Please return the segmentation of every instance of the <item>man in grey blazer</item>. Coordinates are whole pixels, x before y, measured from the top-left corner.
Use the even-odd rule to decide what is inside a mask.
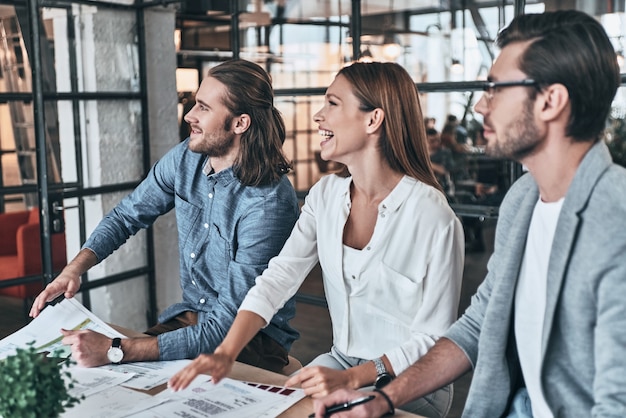
[[[614,50],[600,23],[577,10],[519,16],[498,36],[497,45],[502,49],[490,72],[490,76],[476,110],[483,115],[487,150],[491,155],[516,159],[530,171],[512,186],[502,204],[496,232],[495,250],[488,264],[488,274],[465,313],[425,356],[376,394],[375,400],[352,409],[346,416],[380,416],[409,401],[434,391],[473,369],[474,373],[463,415],[469,417],[598,417],[603,416],[626,417],[626,227],[626,170],[612,163],[606,144],[600,139],[620,77]],[[364,395],[358,392],[339,391],[315,403],[316,414],[323,417],[326,407]]]

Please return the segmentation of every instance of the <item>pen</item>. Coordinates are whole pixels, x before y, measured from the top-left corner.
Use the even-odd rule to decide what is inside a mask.
[[[325,414],[326,418],[332,414],[343,411],[349,410],[355,406],[363,404],[370,401],[375,398],[374,394],[369,396],[367,396],[355,399],[351,401],[340,404],[333,405],[327,408]],[[314,418],[316,414],[311,414],[308,418]]]

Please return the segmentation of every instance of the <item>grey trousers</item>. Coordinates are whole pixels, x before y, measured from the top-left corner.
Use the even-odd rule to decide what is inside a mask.
[[[441,418],[446,417],[450,409],[453,398],[453,385],[450,384],[430,394],[418,399],[397,407],[403,410],[429,418]],[[344,370],[364,363],[371,360],[346,356],[333,346],[330,352],[322,354],[315,358],[308,366],[321,366],[339,370]],[[362,388],[364,390],[372,390],[374,386]]]

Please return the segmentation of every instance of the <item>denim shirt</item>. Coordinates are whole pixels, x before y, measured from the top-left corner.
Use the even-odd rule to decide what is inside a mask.
[[[175,208],[177,221],[180,262],[180,281],[184,300],[167,308],[159,317],[159,322],[165,322],[185,311],[198,312],[198,324],[158,335],[160,360],[194,358],[203,353],[211,353],[222,341],[231,326],[239,306],[258,276],[265,270],[270,259],[278,254],[291,232],[299,213],[297,199],[291,184],[286,176],[272,184],[254,187],[241,184],[231,168],[209,174],[205,168],[210,168],[207,155],[191,152],[185,140],[173,148],[152,167],[146,179],[101,221],[84,245],[95,253],[98,259],[103,260],[142,228],[147,228],[160,216]],[[288,351],[299,334],[287,323],[295,314],[295,301],[292,297],[262,331],[274,339]]]

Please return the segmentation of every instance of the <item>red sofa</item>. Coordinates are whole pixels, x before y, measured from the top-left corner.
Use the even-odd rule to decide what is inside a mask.
[[[0,280],[12,279],[20,277],[41,274],[42,270],[40,235],[38,207],[28,210],[0,214]],[[60,271],[67,263],[65,233],[54,233],[52,237],[52,262],[54,271]],[[35,282],[22,285],[0,288],[0,295],[12,296],[26,300],[35,297],[43,288],[42,282]]]

